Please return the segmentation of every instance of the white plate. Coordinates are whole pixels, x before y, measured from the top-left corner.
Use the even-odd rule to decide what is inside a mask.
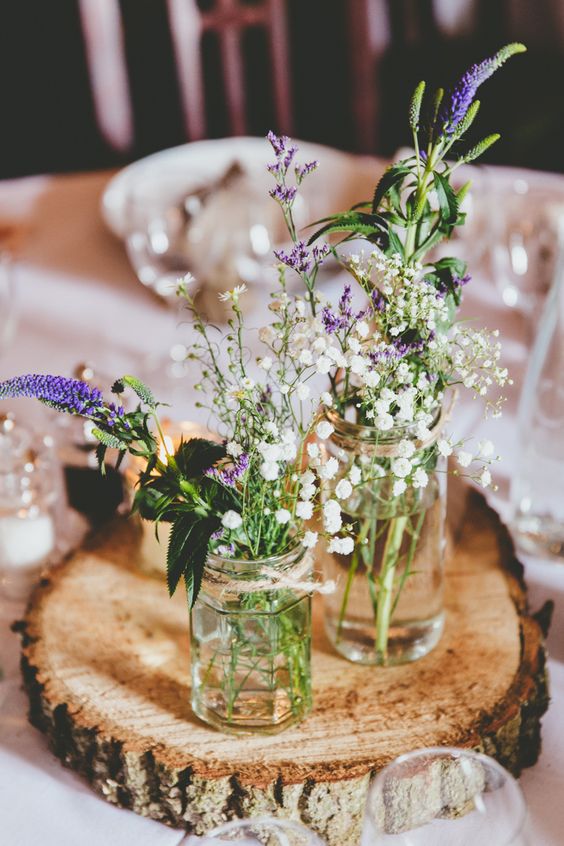
[[[126,211],[127,199],[143,179],[162,178],[163,200],[167,194],[180,194],[202,186],[221,177],[233,161],[238,161],[253,178],[264,182],[265,196],[274,180],[266,170],[266,164],[274,159],[271,147],[266,139],[251,137],[232,138],[194,142],[158,152],[136,162],[123,169],[110,180],[102,197],[101,210],[104,221],[112,232],[122,239],[126,234]],[[373,188],[385,165],[382,160],[345,153],[317,144],[295,141],[299,148],[298,161],[302,163],[316,159],[320,161],[319,176],[312,175],[302,185],[312,219],[350,207],[353,203],[370,198]]]

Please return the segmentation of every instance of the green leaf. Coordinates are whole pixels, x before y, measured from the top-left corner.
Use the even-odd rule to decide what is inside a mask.
[[[136,376],[127,375],[121,378],[123,379],[117,380],[130,387],[144,403],[152,408],[155,408],[157,403],[151,390],[140,380]]]
[[[401,241],[397,235],[391,230],[388,233],[388,246],[385,250],[387,255],[391,255],[398,254],[403,257],[404,255],[404,250],[403,245]]]
[[[105,456],[108,449],[101,443],[99,443],[96,449],[96,457],[98,464],[99,470],[102,476],[104,476],[106,471],[105,466]]]
[[[127,450],[128,444],[116,436],[110,433],[96,427],[92,429],[92,435],[106,447],[121,450]]]
[[[376,235],[386,231],[388,227],[386,220],[380,215],[348,211],[343,213],[332,216],[327,224],[311,236],[307,244],[310,245],[321,236],[333,232],[349,232],[368,237]]]
[[[455,192],[445,177],[438,172],[434,172],[433,177],[436,191],[439,203],[441,220],[444,225],[450,229],[456,224],[458,213],[458,203]]]
[[[192,609],[200,589],[210,539],[213,532],[217,530],[221,524],[219,517],[211,516],[202,519],[190,512],[182,515],[173,522],[169,542],[167,557],[167,579],[169,594],[173,595],[181,577],[184,577],[189,605]]]
[[[174,456],[178,471],[185,479],[191,479],[200,477],[203,473],[217,462],[226,456],[226,450],[224,445],[202,438],[193,438],[189,440],[181,442]]]
[[[373,212],[376,213],[383,198],[387,195],[391,188],[395,186],[405,178],[405,176],[412,173],[412,169],[405,165],[399,164],[391,167],[385,172],[376,187],[373,198],[372,205]]]

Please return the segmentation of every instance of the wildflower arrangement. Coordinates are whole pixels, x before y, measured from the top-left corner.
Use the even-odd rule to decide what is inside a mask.
[[[500,366],[499,335],[456,321],[464,287],[470,280],[465,262],[455,258],[428,259],[431,250],[465,221],[461,205],[470,183],[455,191],[450,178],[459,166],[475,160],[500,137],[492,134],[465,150],[462,143],[478,112],[477,89],[510,57],[526,48],[512,43],[467,72],[452,90],[426,97],[423,81],[416,88],[408,111],[415,152],[387,169],[370,200],[324,220],[306,244],[297,231],[292,211],[301,185],[318,167],[318,161],[297,163],[298,149],[285,136],[267,135],[276,159],[267,166],[275,181],[270,194],[280,207],[290,236],[290,248],[277,250],[278,286],[271,296],[268,321],[258,332],[261,355],[251,356],[254,339],[243,315],[244,284],[220,296],[231,312],[224,330],[207,323],[199,313],[188,276],[179,283],[178,293],[189,312],[195,335],[188,356],[198,369],[199,406],[208,409],[221,440],[190,439],[169,452],[159,423],[158,403],[148,387],[131,375],[113,384],[114,401],[106,402],[98,389],[64,377],[29,375],[0,382],[0,399],[29,395],[58,410],[91,419],[102,469],[108,449],[118,450],[118,464],[127,452],[144,459],[133,506],[143,519],[172,524],[167,559],[170,594],[184,578],[190,607],[195,605],[211,557],[225,568],[208,589],[215,597],[193,613],[193,699],[195,711],[210,722],[248,728],[281,713],[280,725],[301,717],[310,706],[309,649],[309,570],[298,562],[322,539],[347,573],[327,621],[336,645],[348,635],[349,603],[359,576],[366,580],[370,614],[363,628],[364,652],[342,651],[354,660],[386,664],[394,613],[401,611],[403,592],[422,565],[419,556],[426,533],[434,530],[437,541],[432,558],[441,559],[440,494],[436,479],[443,459],[454,453],[460,471],[488,487],[495,449],[488,441],[471,451],[444,431],[446,395],[455,388],[469,389],[497,417],[501,398],[489,399],[490,389],[507,384],[508,372]],[[330,302],[318,285],[318,269],[332,255],[350,275],[337,301]],[[229,561],[261,565],[244,571],[247,584],[232,601],[233,585],[224,583],[221,594],[212,593]],[[212,641],[221,629],[211,619],[221,606],[229,621],[227,641]],[[120,397],[128,387],[140,401],[135,411],[125,411]],[[288,274],[298,275],[303,287],[299,294],[288,293]],[[360,448],[347,448],[346,425],[351,424]],[[292,555],[291,572],[279,579],[275,569]],[[344,235],[337,245],[320,240],[336,233]],[[360,239],[366,248],[351,253],[350,243]],[[258,615],[248,627],[242,612]]]
[[[496,133],[465,149],[464,138],[479,113],[478,88],[510,57],[525,50],[522,44],[511,44],[469,70],[447,94],[441,89],[426,98],[424,81],[417,85],[410,104],[409,121],[413,137],[413,154],[389,167],[377,185],[371,200],[325,220],[307,243],[298,237],[291,212],[304,169],[291,166],[297,151],[288,139],[269,136],[277,159],[269,168],[277,183],[271,194],[281,206],[293,247],[277,253],[282,273],[289,271],[301,277],[304,297],[287,306],[297,327],[289,338],[289,354],[304,367],[296,375],[305,384],[313,373],[325,376],[329,383],[322,397],[328,434],[344,419],[366,429],[355,437],[372,437],[373,449],[351,457],[341,436],[322,453],[316,443],[307,446],[312,472],[324,487],[323,523],[326,533],[335,533],[328,550],[352,553],[342,603],[336,613],[336,642],[342,637],[356,572],[366,571],[373,612],[375,663],[385,663],[392,615],[401,601],[401,592],[417,561],[417,546],[424,541],[431,483],[444,458],[454,454],[457,474],[465,474],[486,488],[491,482],[490,463],[497,458],[491,441],[480,442],[474,450],[444,432],[447,394],[466,388],[485,403],[485,412],[500,416],[502,397],[489,395],[509,382],[508,370],[500,366],[499,332],[474,328],[456,319],[463,292],[470,279],[465,262],[455,257],[427,258],[435,246],[465,222],[461,205],[471,183],[454,190],[450,178],[461,165],[474,161],[500,138]],[[316,283],[319,267],[330,251],[350,275],[337,302],[329,302]],[[335,246],[319,246],[321,237],[343,232],[344,238]],[[361,240],[365,247],[352,253],[350,243]]]

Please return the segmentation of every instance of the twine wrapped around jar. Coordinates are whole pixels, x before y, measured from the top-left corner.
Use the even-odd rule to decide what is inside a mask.
[[[220,574],[209,567],[206,571],[206,580],[213,585],[221,586],[220,596],[237,595],[280,590],[285,589],[298,591],[309,594],[317,593],[322,594],[328,594],[335,591],[336,585],[333,580],[322,582],[308,579],[307,574],[311,572],[313,561],[313,555],[308,551],[303,557],[294,564],[284,568],[279,568],[265,565],[257,569],[257,578],[247,579],[237,578],[230,578],[224,573]]]
[[[334,411],[329,410],[326,414],[327,419],[334,424],[338,422],[332,435],[333,442],[340,447],[346,447],[350,442],[351,438],[360,443],[360,452],[366,451],[372,456],[386,458],[393,458],[401,456],[400,441],[397,436],[392,440],[386,440],[386,433],[381,433],[382,442],[376,442],[374,438],[375,428],[370,426],[360,426],[350,423],[350,432],[346,430],[349,422],[338,416]],[[448,404],[443,405],[439,414],[428,436],[422,439],[413,439],[414,446],[418,450],[426,449],[435,443],[441,435],[444,427],[450,418],[459,393],[455,389],[451,395]],[[408,436],[408,427],[406,426],[406,436]]]

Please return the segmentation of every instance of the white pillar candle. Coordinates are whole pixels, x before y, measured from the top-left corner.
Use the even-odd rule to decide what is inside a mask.
[[[42,568],[55,546],[55,533],[52,517],[46,513],[40,513],[35,516],[20,517],[14,514],[0,517],[0,581],[4,593],[12,598],[24,598],[38,577]]]

